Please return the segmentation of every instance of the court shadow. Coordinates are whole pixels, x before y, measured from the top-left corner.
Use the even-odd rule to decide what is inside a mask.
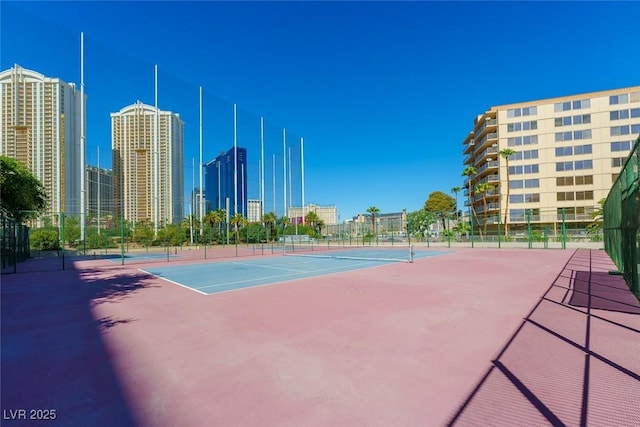
[[[603,265],[602,252],[578,249],[563,270],[492,362],[491,366],[473,390],[450,419],[448,426],[515,425],[609,425],[614,418],[621,425],[635,425],[640,404],[640,367],[636,362],[640,332],[640,323],[637,315],[620,311],[613,312],[590,306],[589,302],[599,301],[591,294],[606,286],[615,290],[615,294],[631,293],[620,276],[608,276],[606,272],[593,271],[592,265]],[[565,301],[571,292],[587,294],[587,307],[576,307]]]
[[[38,409],[54,411],[55,418],[50,425],[133,426],[138,425],[123,391],[118,374],[113,364],[103,336],[111,329],[125,327],[136,319],[111,317],[95,318],[92,309],[94,305],[127,297],[150,287],[149,276],[127,270],[100,276],[98,271],[71,268],[67,270],[3,276],[1,289],[1,357],[2,380],[1,389],[1,405],[9,418],[3,420],[3,425],[33,425],[33,420],[17,419],[9,409]]]

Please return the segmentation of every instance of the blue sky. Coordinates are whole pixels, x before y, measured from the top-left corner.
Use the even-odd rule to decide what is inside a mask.
[[[159,64],[159,107],[180,113],[185,121],[185,184],[191,189],[192,159],[198,162],[198,86],[205,92],[205,162],[232,145],[232,102],[239,107],[239,127],[257,137],[257,118],[263,116],[276,140],[285,127],[290,143],[304,136],[305,202],[336,205],[342,221],[374,205],[384,213],[420,209],[431,192],[462,185],[462,140],[472,127],[474,116],[495,105],[640,84],[640,43],[637,18],[640,14],[639,2],[118,2],[1,2],[0,66],[4,71],[15,63],[70,82],[79,82],[79,31],[85,34],[85,87],[88,97],[87,127],[88,163],[95,164],[97,147],[101,149],[101,166],[110,166],[110,113],[139,100],[153,104],[153,64]],[[223,129],[213,136],[211,128]]]

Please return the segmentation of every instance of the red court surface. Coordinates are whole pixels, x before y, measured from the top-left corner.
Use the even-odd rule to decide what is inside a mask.
[[[453,254],[279,284],[204,296],[130,267],[103,261],[79,261],[72,270],[2,275],[2,425],[155,426],[359,426],[524,425],[640,425],[640,314],[569,304],[575,277],[592,281],[595,275],[576,272],[606,272],[614,267],[604,252],[596,250],[455,249]],[[22,408],[28,417],[56,414],[54,421],[19,420]]]

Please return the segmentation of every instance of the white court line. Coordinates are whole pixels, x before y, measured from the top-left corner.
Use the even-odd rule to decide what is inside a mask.
[[[157,278],[164,280],[182,287],[199,293],[203,295],[210,295],[206,293],[199,290],[198,289],[187,286],[173,280],[162,277],[142,269],[138,269],[138,270]]]
[[[293,272],[305,273],[308,271],[304,270],[300,270],[281,267],[277,267],[273,266],[256,264],[247,263],[239,262],[231,262],[231,264],[242,265],[254,267],[259,267],[272,269],[288,271]]]
[[[295,274],[282,274],[284,275],[265,276],[258,278],[224,283],[205,286],[201,286],[198,288],[203,289],[214,288],[232,285],[239,284],[249,283],[269,279],[274,279],[293,276]],[[311,274],[310,276],[306,276],[298,278],[291,280],[307,279],[317,277],[313,273],[325,272],[329,272],[342,269],[346,266],[341,266],[339,267],[313,270],[305,271],[300,271],[300,273],[305,274]],[[369,263],[361,263],[359,264],[355,264],[350,267],[368,264]],[[278,283],[276,282],[271,282],[266,284]],[[345,271],[351,271],[350,269]]]

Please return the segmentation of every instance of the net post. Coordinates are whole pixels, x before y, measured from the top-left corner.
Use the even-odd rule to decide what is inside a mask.
[[[409,244],[409,262],[412,263],[413,263],[414,259],[414,255],[413,244]]]

